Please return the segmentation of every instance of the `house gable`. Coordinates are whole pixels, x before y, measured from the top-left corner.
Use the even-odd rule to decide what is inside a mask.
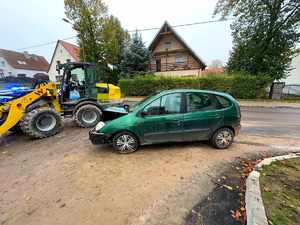
[[[169,22],[165,22],[159,31],[150,45],[148,49],[152,52],[153,60],[152,58],[152,64],[156,57],[162,58],[166,58],[166,65],[176,61],[176,53],[177,55],[181,54],[182,58],[181,60],[186,60],[187,67],[192,67],[195,69],[205,69],[206,65],[197,55],[186,43],[168,23]],[[172,70],[172,68],[169,69]]]
[[[79,47],[70,43],[68,43],[64,41],[58,40],[52,57],[48,72],[49,76],[51,81],[57,81],[56,76],[58,75],[56,70],[56,66],[58,61],[61,63],[66,63],[69,59],[69,61],[76,62],[80,61],[79,54]]]

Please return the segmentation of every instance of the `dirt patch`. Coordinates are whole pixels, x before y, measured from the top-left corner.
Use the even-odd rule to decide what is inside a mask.
[[[269,222],[270,224],[275,225],[281,225],[285,224],[294,225],[300,225],[300,158],[296,158],[287,160],[274,162],[270,165],[264,166],[262,172],[261,170],[260,182],[264,204]]]
[[[0,146],[0,225],[34,225],[39,224],[48,225],[57,224],[72,225],[81,224],[92,225],[96,224],[131,225],[152,224],[159,225],[178,225],[183,223],[186,215],[194,205],[214,188],[211,177],[216,177],[224,171],[222,165],[226,165],[235,158],[265,151],[274,151],[268,147],[243,144],[239,144],[239,140],[247,140],[246,136],[239,136],[230,149],[219,151],[204,142],[194,143],[169,144],[143,147],[134,154],[122,155],[115,153],[110,146],[94,146],[89,142],[87,129],[78,128],[74,123],[66,123],[62,133],[46,139],[33,140],[21,135],[7,135]],[[275,139],[263,140],[260,142],[276,143]],[[296,141],[287,140],[286,144],[296,145]],[[282,140],[280,140],[280,144],[285,144]]]

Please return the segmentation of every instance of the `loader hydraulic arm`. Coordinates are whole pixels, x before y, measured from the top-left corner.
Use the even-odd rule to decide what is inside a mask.
[[[0,136],[6,133],[20,121],[26,112],[27,107],[38,100],[44,97],[49,97],[51,100],[51,104],[57,112],[61,112],[61,109],[59,101],[58,94],[56,87],[54,83],[43,83],[38,85],[36,89],[29,93],[24,96],[12,100],[0,106]]]

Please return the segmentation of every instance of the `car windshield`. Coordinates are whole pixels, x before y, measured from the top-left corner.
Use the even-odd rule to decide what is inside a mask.
[[[160,92],[155,92],[151,94],[143,99],[132,106],[131,106],[129,111],[131,112],[135,110],[137,106],[141,105],[142,104],[154,96]]]

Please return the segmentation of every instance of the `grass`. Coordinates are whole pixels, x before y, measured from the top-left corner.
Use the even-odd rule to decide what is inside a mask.
[[[296,158],[283,161],[279,161],[275,162],[268,166],[264,167],[261,173],[260,182],[262,193],[263,201],[265,206],[269,224],[274,225],[300,225],[300,158]]]

